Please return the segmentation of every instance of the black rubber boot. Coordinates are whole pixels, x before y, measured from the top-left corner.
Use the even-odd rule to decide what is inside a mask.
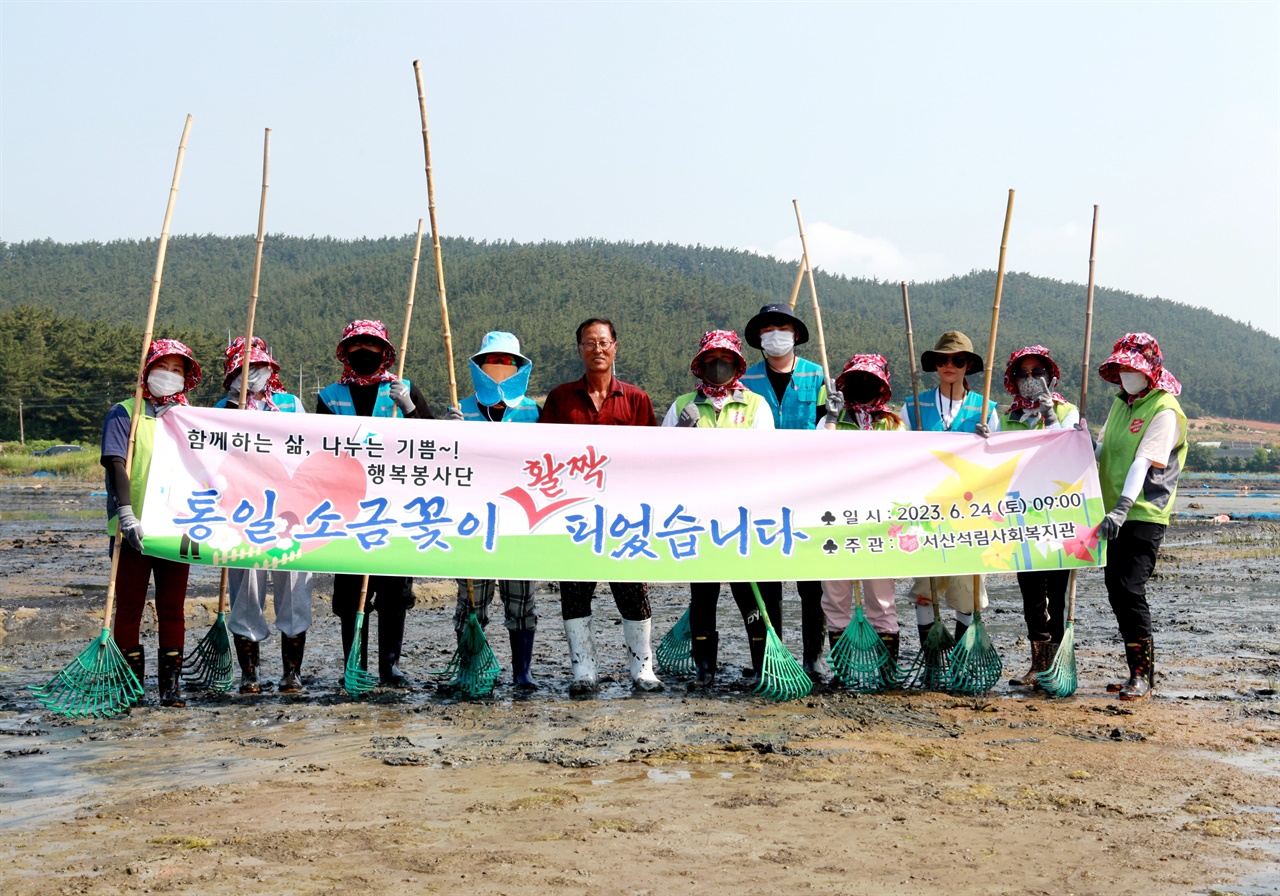
[[[921,649],[923,647],[928,635],[929,630],[932,626],[932,622],[930,625],[923,625],[917,624],[917,627]]]
[[[829,629],[827,635],[830,648],[834,649],[840,638],[844,634],[844,629]]]
[[[760,634],[749,633],[749,646],[752,665],[750,669],[746,671],[744,683],[748,688],[753,688],[759,685],[763,671],[764,657],[766,642],[763,624],[760,623]]]
[[[1056,651],[1051,641],[1046,640],[1034,640],[1030,641],[1031,659],[1031,665],[1029,671],[1023,676],[1009,679],[1009,684],[1013,686],[1024,687],[1038,686],[1038,673],[1048,670],[1053,660],[1053,655]]]
[[[239,634],[233,634],[232,639],[235,652],[242,675],[242,679],[239,689],[240,694],[260,694],[262,689],[258,679],[258,672],[260,660],[260,651],[259,644]]]
[[[282,674],[278,689],[280,693],[297,693],[303,690],[300,674],[301,667],[305,650],[306,631],[294,636],[281,635]]]
[[[512,681],[517,691],[526,692],[536,690],[538,685],[531,675],[531,666],[535,629],[517,631],[509,630],[509,636],[512,659]]]
[[[356,622],[356,615],[344,615],[340,617],[344,668],[349,659],[353,644]],[[362,670],[367,667],[368,649],[368,637],[369,629],[367,616],[365,622],[361,629],[361,656],[364,661],[361,665]]]
[[[401,656],[406,611],[404,607],[381,606],[378,612],[379,676],[381,685],[396,688],[409,688],[410,683],[399,667]]]
[[[900,634],[897,632],[884,632],[878,634],[895,663],[896,663],[899,657],[900,647]]]
[[[968,630],[969,626],[963,623],[958,618],[955,623],[955,630],[954,635],[957,645],[967,630]]]
[[[1119,700],[1130,701],[1146,699],[1154,689],[1154,650],[1153,639],[1148,638],[1125,644],[1126,658],[1130,672],[1130,678],[1119,692]]]
[[[128,649],[122,652],[125,659],[126,663],[136,678],[140,687],[143,685],[145,674],[145,652],[143,646],[139,646]]]
[[[708,690],[714,686],[718,665],[718,631],[694,633],[691,648],[696,670],[696,678],[687,685],[688,691]]]
[[[182,707],[186,705],[181,693],[181,675],[183,660],[183,652],[179,649],[162,649],[159,654],[158,665],[160,704],[167,707]]]

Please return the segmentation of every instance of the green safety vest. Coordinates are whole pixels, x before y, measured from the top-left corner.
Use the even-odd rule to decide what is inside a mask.
[[[144,414],[136,430],[133,458],[130,470],[130,489],[129,502],[137,519],[142,518],[149,468],[154,446],[156,418],[150,414]],[[108,518],[108,534],[115,537],[117,530],[118,514]],[[129,413],[131,421],[134,411],[134,398],[119,403]]]
[[[701,398],[697,392],[684,394],[677,398],[675,404],[677,419],[686,405],[697,397],[697,405],[700,415],[698,428],[751,428],[757,411],[763,400],[760,394],[744,389],[729,399],[718,413],[711,401]]]
[[[1045,429],[1043,418],[1036,418],[1038,423],[1033,427],[1029,426],[1022,420],[1015,421],[1012,417],[1012,411],[1001,418],[1001,431],[1040,430]],[[1075,405],[1067,402],[1054,401],[1054,410],[1060,422],[1069,413],[1077,409]]]
[[[900,420],[895,421],[893,417],[879,416],[874,422],[870,431],[905,431],[906,427],[904,422]],[[849,416],[847,410],[842,410],[836,424],[836,431],[861,431],[855,418]]]
[[[1185,461],[1187,450],[1185,413],[1176,398],[1163,390],[1153,390],[1130,406],[1122,394],[1117,396],[1105,424],[1099,463],[1099,475],[1105,507],[1113,508],[1120,497],[1126,477],[1135,457],[1143,435],[1151,420],[1162,410],[1171,409],[1175,412],[1183,437],[1170,456],[1164,468],[1150,467],[1141,491],[1127,517],[1129,521],[1149,522],[1168,525],[1176,496],[1178,478]]]

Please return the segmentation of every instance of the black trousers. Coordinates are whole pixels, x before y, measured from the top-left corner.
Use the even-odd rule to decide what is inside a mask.
[[[690,583],[690,626],[695,635],[717,630],[717,606],[722,583],[699,583]],[[765,623],[760,617],[751,584],[747,582],[731,582],[729,586],[746,626],[749,636],[764,637]],[[781,582],[759,582],[758,586],[771,623],[776,631],[781,632]]]
[[[648,600],[646,583],[634,583],[610,582],[610,588],[622,619],[630,621],[640,621],[651,618],[651,607]],[[560,587],[562,619],[567,620],[592,616],[591,605],[598,582],[561,582]]]
[[[1065,596],[1069,583],[1071,570],[1026,571],[1017,573],[1018,584],[1022,595],[1024,616],[1030,640],[1060,642],[1063,637],[1065,618]]]
[[[411,577],[395,576],[370,576],[366,596],[366,615],[375,610],[378,614],[378,635],[380,666],[386,666],[397,661],[402,651],[406,612],[415,604]],[[349,636],[354,630],[354,621],[357,613],[362,576],[350,574],[335,574],[334,579],[332,611],[343,620],[344,642],[344,658],[350,650]],[[366,623],[362,631],[363,638],[367,640],[369,628]]]
[[[1129,521],[1124,524],[1116,538],[1109,541],[1107,547],[1107,562],[1104,577],[1110,603],[1117,620],[1120,633],[1126,644],[1152,637],[1151,615],[1146,595],[1146,584],[1154,570],[1160,545],[1166,530],[1166,526],[1154,523]]]

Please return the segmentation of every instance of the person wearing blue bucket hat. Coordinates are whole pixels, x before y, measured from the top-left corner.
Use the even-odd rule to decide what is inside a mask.
[[[445,419],[478,422],[515,423],[537,423],[540,415],[540,408],[526,393],[533,365],[530,359],[522,354],[518,338],[509,332],[491,331],[484,336],[479,350],[470,357],[469,365],[475,393],[460,401],[460,408],[449,407]],[[535,599],[536,583],[532,581],[499,580],[496,585],[502,599],[511,648],[513,685],[520,691],[534,690],[537,686],[530,671],[537,620]],[[482,628],[488,625],[488,608],[495,590],[495,580],[473,580],[475,611]],[[454,621],[455,631],[460,637],[471,610],[466,579],[459,579]]]

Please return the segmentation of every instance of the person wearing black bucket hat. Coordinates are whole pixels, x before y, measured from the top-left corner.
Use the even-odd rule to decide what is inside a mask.
[[[933,349],[922,354],[921,365],[924,371],[938,373],[939,387],[918,395],[919,421],[915,416],[916,402],[910,398],[906,403],[903,416],[910,431],[941,431],[985,435],[1000,429],[998,407],[995,401],[988,401],[984,416],[981,393],[969,389],[966,376],[985,370],[983,358],[974,352],[971,340],[959,330],[949,330],[941,336]],[[935,620],[934,594],[943,594],[956,615],[956,640],[972,622],[974,606],[984,607],[987,601],[984,577],[979,576],[979,595],[973,595],[973,575],[956,576],[916,577],[911,590],[916,602],[917,623],[922,643],[928,629]]]
[[[745,340],[748,345],[763,352],[763,359],[750,367],[740,379],[744,387],[762,396],[772,413],[776,429],[814,430],[820,418],[825,417],[828,387],[824,380],[821,365],[798,356],[794,347],[808,342],[809,334],[806,326],[787,303],[773,303],[764,306],[745,326]],[[813,580],[796,582],[801,603],[803,668],[815,683],[823,683],[830,675],[822,656],[825,640],[825,615],[822,608],[822,581]]]

